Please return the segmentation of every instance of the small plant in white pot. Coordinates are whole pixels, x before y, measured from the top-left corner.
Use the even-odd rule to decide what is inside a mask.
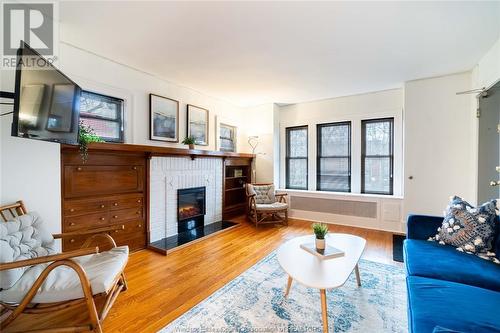
[[[325,236],[327,235],[328,231],[328,227],[326,224],[320,223],[313,223],[312,228],[316,237],[315,241],[316,249],[320,250],[324,250],[325,248]]]

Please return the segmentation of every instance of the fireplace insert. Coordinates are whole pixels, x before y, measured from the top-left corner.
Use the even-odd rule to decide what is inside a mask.
[[[206,187],[197,187],[195,188],[178,189],[177,195],[178,209],[178,233],[185,232],[197,228],[204,227],[204,216],[206,212],[206,204],[205,200],[206,192]]]

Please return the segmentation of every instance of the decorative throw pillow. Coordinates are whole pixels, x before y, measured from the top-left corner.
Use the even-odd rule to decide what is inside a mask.
[[[495,257],[495,253],[491,252],[495,233],[496,200],[492,200],[476,208],[471,205],[458,196],[453,196],[451,201],[445,212],[445,216],[441,227],[437,229],[438,233],[433,237],[429,238],[429,240],[438,242],[443,245],[446,244],[454,246],[459,251],[477,255],[482,258],[487,259],[500,264],[500,261]]]
[[[274,187],[274,185],[252,185],[253,190],[253,194],[255,194],[256,195],[255,200],[256,200],[256,204],[271,204],[275,202],[276,202]]]

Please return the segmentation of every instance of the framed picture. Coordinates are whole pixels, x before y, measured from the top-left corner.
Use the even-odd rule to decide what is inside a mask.
[[[236,152],[237,142],[237,127],[233,125],[231,121],[226,119],[221,118],[217,116],[216,119],[216,150],[220,151],[229,152]]]
[[[209,111],[203,108],[188,104],[187,107],[187,136],[195,138],[195,145],[208,145],[209,125]]]
[[[179,142],[179,137],[178,133],[179,131],[179,102],[175,100],[161,96],[150,94],[150,140],[172,142]]]
[[[64,132],[68,133],[72,131],[73,117],[73,109],[76,87],[72,84],[54,84],[52,87],[52,93],[46,128],[48,131],[57,132]]]

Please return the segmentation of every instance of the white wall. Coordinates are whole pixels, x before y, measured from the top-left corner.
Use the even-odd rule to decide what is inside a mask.
[[[209,146],[198,146],[199,149],[215,150],[215,117],[219,116],[240,127],[238,137],[238,151],[243,152],[248,151],[245,132],[246,128],[242,116],[242,109],[212,97],[204,95],[196,91],[167,82],[151,75],[111,61],[62,42],[59,48],[59,61],[57,65],[61,70],[85,89],[123,98],[125,102],[126,143],[184,147],[180,144],[149,141],[149,92],[175,99],[180,101],[180,140],[186,136],[186,103],[193,104],[210,110]],[[48,223],[51,232],[60,232],[61,218],[60,152],[58,144],[10,137],[11,115],[0,119],[2,129],[0,142],[1,150],[0,185],[1,191],[0,203],[7,203],[21,199],[25,200],[28,209],[38,211]],[[14,72],[1,70],[2,90],[14,91]]]
[[[256,179],[253,180],[258,183],[274,183],[275,145],[275,132],[274,130],[276,113],[274,104],[265,104],[245,109],[244,121],[248,136],[258,136],[258,145],[255,151],[256,156],[255,163],[255,172]],[[252,150],[249,146],[248,149]]]
[[[394,117],[395,132],[394,161],[394,196],[402,195],[402,130],[402,113],[404,96],[402,89],[389,90],[317,101],[290,105],[281,107],[279,115],[280,137],[281,146],[284,147],[285,141],[285,127],[308,125],[308,146],[309,190],[316,190],[316,124],[351,120],[352,131],[351,136],[353,141],[351,155],[352,193],[360,193],[361,187],[361,120],[388,117]],[[280,153],[281,168],[280,187],[285,188],[285,152],[283,148]]]
[[[457,92],[471,89],[471,72],[457,74],[440,77],[406,82],[405,87],[405,110],[404,114],[405,122],[405,189],[404,198],[405,214],[414,213],[441,215],[449,200],[451,195],[458,195],[470,201],[475,201],[474,185],[475,173],[475,164],[473,132],[471,125],[476,114],[472,112],[470,95],[456,95]]]

